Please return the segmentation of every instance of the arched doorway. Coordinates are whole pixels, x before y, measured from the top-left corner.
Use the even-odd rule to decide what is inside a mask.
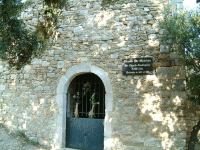
[[[96,75],[92,73],[86,73],[77,76],[73,79],[69,86],[67,94],[67,103],[66,107],[67,112],[66,123],[66,147],[73,148],[81,149],[98,150],[104,150],[104,130],[105,106],[105,89],[103,83],[100,78]]]
[[[112,143],[111,134],[112,136],[111,120],[110,116],[112,112],[113,108],[113,92],[111,82],[109,78],[107,73],[102,69],[98,67],[92,65],[88,63],[81,63],[81,64],[70,67],[67,71],[65,75],[62,76],[58,84],[57,89],[56,100],[58,107],[58,111],[56,127],[55,135],[54,140],[54,148],[57,149],[61,148],[65,148],[66,144],[66,122],[67,114],[66,116],[67,92],[70,84],[75,77],[81,74],[88,73],[92,73],[98,76],[101,80],[102,81],[105,88],[105,109],[104,130],[104,149],[111,149],[112,147]]]

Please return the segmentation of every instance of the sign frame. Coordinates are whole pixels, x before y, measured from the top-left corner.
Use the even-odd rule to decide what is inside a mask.
[[[122,74],[125,75],[144,75],[153,74],[153,58],[151,57],[138,57],[134,58],[122,59]]]

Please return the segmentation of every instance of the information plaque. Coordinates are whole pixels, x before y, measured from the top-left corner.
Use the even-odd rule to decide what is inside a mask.
[[[122,59],[123,64],[122,65],[122,69],[123,75],[143,75],[152,74],[153,69],[152,62],[153,64],[153,60],[152,57],[145,57],[141,58],[136,58]]]

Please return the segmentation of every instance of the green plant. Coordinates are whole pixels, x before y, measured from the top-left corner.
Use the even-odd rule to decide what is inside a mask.
[[[16,134],[15,132],[16,136],[18,136],[26,142],[32,145],[40,145],[39,142],[36,142],[28,139],[28,137],[26,136],[24,131],[22,131],[18,130],[17,132],[16,130]]]
[[[0,58],[4,60],[7,60],[10,67],[14,67],[19,70],[22,67],[27,64],[29,64],[34,57],[38,57],[42,53],[45,48],[45,44],[43,40],[42,40],[37,36],[35,32],[33,32],[26,28],[25,24],[24,24],[23,20],[19,19],[18,16],[25,6],[24,5],[20,0],[3,0],[1,1],[0,2],[0,17],[1,15],[0,22]]]
[[[0,58],[8,62],[10,68],[14,67],[18,70],[27,64],[29,64],[33,58],[41,56],[41,55],[46,48],[48,41],[50,37],[54,38],[58,35],[56,30],[58,27],[57,23],[59,22],[59,17],[61,14],[61,9],[66,5],[66,0],[44,0],[44,6],[42,14],[46,22],[39,22],[35,32],[30,30],[32,29],[27,28],[23,20],[19,18],[20,13],[29,5],[33,2],[28,0],[26,3],[22,3],[21,0],[0,0],[0,54]]]
[[[59,32],[56,30],[59,28],[58,24],[62,19],[62,12],[63,8],[67,8],[67,4],[68,4],[67,0],[44,0],[43,5],[43,7],[42,12],[39,12],[38,20],[38,24],[36,28],[36,32],[43,40],[47,42],[51,37],[53,39],[51,40],[58,38]],[[39,20],[39,16],[43,18],[44,20],[44,22],[42,22]]]
[[[102,0],[101,2],[101,6],[104,8],[113,4],[117,4],[115,3],[121,4],[125,2],[125,0]]]
[[[165,7],[164,14],[164,19],[159,22],[160,26],[164,31],[163,35],[161,38],[161,43],[167,45],[171,47],[172,51],[178,52],[180,56],[184,59],[184,65],[187,66],[188,77],[187,80],[187,85],[188,89],[193,97],[192,101],[197,104],[200,104],[200,79],[199,81],[200,75],[200,14],[199,9],[195,11],[186,11],[178,12],[174,10],[170,9],[169,5],[168,7]]]
[[[200,13],[199,9],[191,11],[187,11],[177,12],[176,10],[172,10],[169,6],[165,7],[164,14],[163,12],[164,18],[159,23],[161,28],[164,29],[163,35],[161,38],[161,43],[167,45],[171,47],[172,51],[178,52],[180,56],[184,59],[184,64],[187,68],[188,77],[187,78],[187,87],[192,97],[190,100],[196,104],[200,104],[200,49]],[[200,129],[200,120],[193,128],[188,144],[188,148],[189,150],[193,150],[195,149],[195,145],[197,141],[197,135]]]

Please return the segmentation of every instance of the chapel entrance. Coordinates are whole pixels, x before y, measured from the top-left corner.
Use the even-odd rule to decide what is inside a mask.
[[[104,129],[105,105],[105,89],[103,83],[100,78],[96,75],[92,73],[85,73],[87,74],[82,74],[75,77],[70,84],[68,89],[67,96],[67,105],[66,111],[67,109],[66,128],[66,147],[71,148],[90,150],[104,150]]]

